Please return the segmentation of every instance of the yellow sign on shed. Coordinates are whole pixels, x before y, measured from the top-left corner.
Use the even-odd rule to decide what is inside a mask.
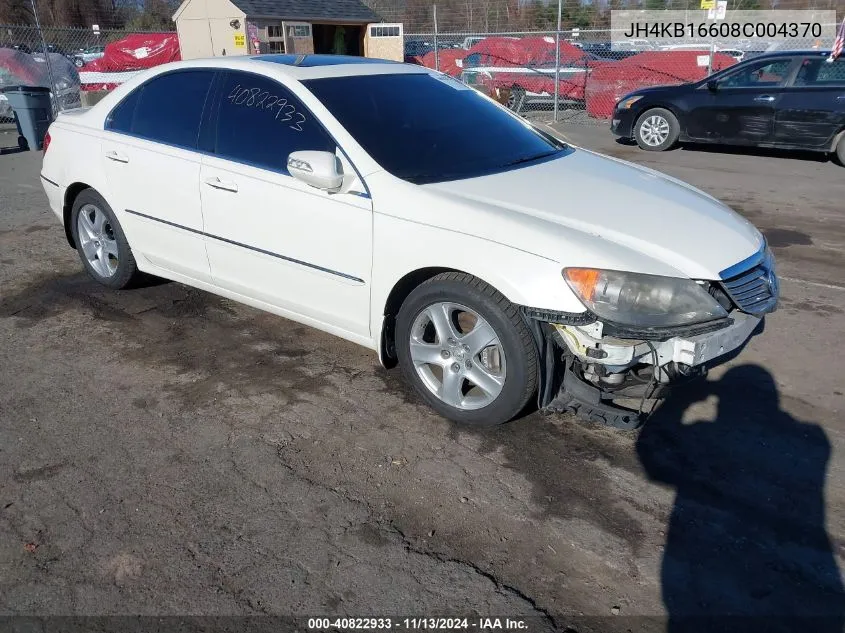
[[[245,34],[239,34],[235,33],[234,36],[234,44],[236,48],[242,48],[246,46]]]

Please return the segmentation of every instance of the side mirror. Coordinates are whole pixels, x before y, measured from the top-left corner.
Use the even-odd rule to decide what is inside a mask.
[[[709,91],[714,93],[718,91],[719,86],[718,82],[714,80],[709,80],[706,85]]]
[[[287,167],[291,176],[309,185],[319,189],[331,192],[339,190],[343,182],[343,171],[339,160],[334,153],[322,151],[295,151],[288,156]]]

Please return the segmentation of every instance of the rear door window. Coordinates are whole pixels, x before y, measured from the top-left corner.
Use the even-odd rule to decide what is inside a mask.
[[[215,154],[227,159],[286,174],[288,155],[294,151],[309,150],[336,152],[336,144],[308,109],[286,88],[272,79],[248,73],[231,72],[226,75],[220,98],[215,147]]]
[[[186,70],[158,76],[139,87],[122,101],[111,113],[105,128],[157,142],[189,149],[196,149],[204,109],[214,75],[214,71],[200,70]]]
[[[834,88],[845,87],[845,58],[839,57],[834,62],[829,62],[824,58],[815,57],[804,59],[796,77],[795,82],[795,86],[822,87],[830,87]]]

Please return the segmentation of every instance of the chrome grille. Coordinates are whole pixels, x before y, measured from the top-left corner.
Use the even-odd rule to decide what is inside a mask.
[[[762,262],[743,272],[722,282],[725,290],[740,310],[755,315],[760,315],[773,311],[777,304],[779,291],[777,278],[775,273],[773,260],[770,256],[765,258]]]

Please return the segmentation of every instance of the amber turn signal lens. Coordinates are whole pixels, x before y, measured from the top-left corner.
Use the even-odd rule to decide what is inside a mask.
[[[594,292],[600,276],[600,271],[596,269],[582,268],[568,268],[563,270],[563,274],[568,281],[578,292],[583,300],[591,301],[594,299]]]

